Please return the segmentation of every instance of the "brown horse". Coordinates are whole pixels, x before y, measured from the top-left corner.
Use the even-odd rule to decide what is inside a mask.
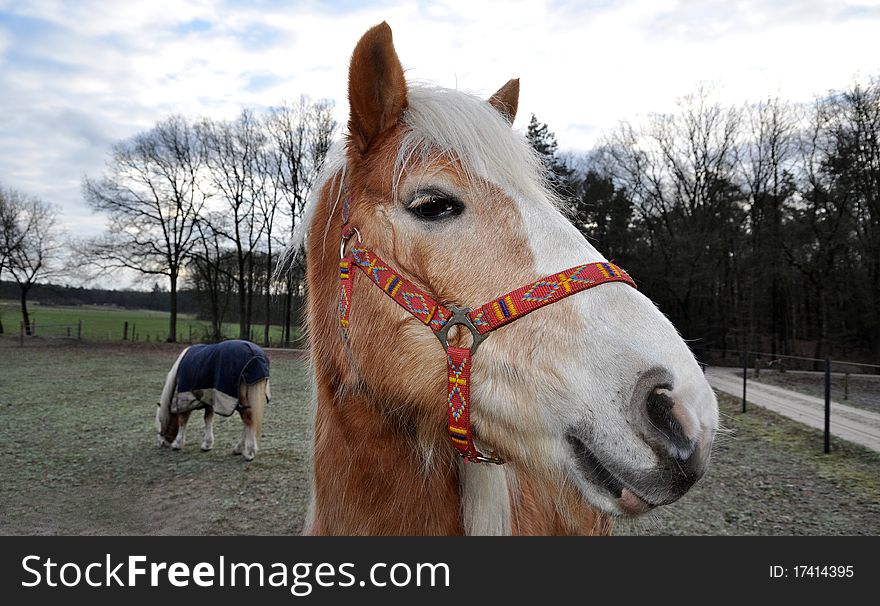
[[[472,359],[470,427],[479,449],[503,457],[505,465],[465,462],[451,445],[447,425],[447,357],[431,329],[389,298],[364,275],[354,277],[345,339],[340,332],[340,256],[362,243],[441,306],[475,306],[569,266],[606,261],[561,214],[539,159],[511,126],[518,107],[519,81],[511,80],[487,101],[458,91],[407,83],[387,24],[369,29],[354,49],[349,72],[350,119],[346,138],[331,151],[307,212],[300,244],[307,249],[308,319],[315,391],[311,502],[305,532],[315,534],[608,534],[615,515],[635,515],[680,498],[705,471],[718,422],[717,402],[691,352],[664,315],[647,298],[627,284],[609,283],[550,305],[494,332]],[[471,335],[457,326],[448,339],[452,346],[468,345]]]

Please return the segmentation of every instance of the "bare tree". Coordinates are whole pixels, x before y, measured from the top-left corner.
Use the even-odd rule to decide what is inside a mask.
[[[0,189],[0,280],[4,271],[7,267],[11,252],[18,247],[23,234],[19,231],[17,216],[20,209],[19,198],[22,194],[15,190]],[[2,325],[0,325],[0,332],[2,332]]]
[[[278,242],[283,248],[299,221],[315,179],[335,136],[338,125],[333,116],[333,104],[325,100],[314,102],[305,95],[296,102],[286,102],[272,110],[267,120],[267,128],[274,145],[280,178],[284,188],[286,204],[282,208],[290,229]],[[288,343],[291,339],[292,309],[294,296],[298,293],[301,276],[293,267],[283,272],[286,284],[283,338]]]
[[[0,279],[1,281],[5,270],[8,268],[12,252],[20,247],[25,232],[20,229],[19,221],[23,205],[26,200],[26,196],[17,190],[0,188]],[[4,334],[4,328],[2,320],[2,313],[0,313],[0,334]]]
[[[848,197],[850,204],[848,210],[851,217],[852,246],[848,252],[848,260],[852,269],[852,282],[861,286],[853,289],[852,296],[838,302],[839,316],[844,319],[859,318],[859,323],[848,322],[840,329],[848,329],[862,336],[872,350],[876,359],[880,354],[880,77],[866,82],[856,82],[847,89],[830,97],[825,105],[828,128],[832,146],[824,164],[824,172],[837,183],[838,197]]]
[[[813,304],[818,337],[814,356],[819,357],[829,355],[835,335],[841,340],[848,327],[855,334],[859,334],[873,351],[879,351],[876,302],[879,295],[871,289],[871,271],[880,261],[880,247],[873,252],[858,245],[867,242],[859,237],[870,233],[872,220],[861,213],[879,195],[880,181],[870,185],[872,162],[864,153],[870,152],[871,144],[860,130],[858,114],[847,96],[859,90],[851,91],[816,100],[809,113],[807,124],[801,134],[799,146],[799,198],[792,208],[792,221],[783,243],[788,262],[801,273],[809,287],[805,299]],[[867,178],[867,188],[861,189],[858,181]],[[873,171],[879,162],[875,158]]]
[[[89,262],[103,270],[125,268],[146,275],[159,275],[167,277],[169,282],[170,312],[168,342],[175,342],[177,337],[177,295],[180,273],[194,242],[195,221],[205,204],[205,197],[199,187],[199,174],[203,161],[192,125],[185,117],[171,116],[151,129],[115,146],[107,163],[107,173],[99,180],[84,178],[83,195],[93,209],[107,214],[110,222],[107,233],[102,237],[91,240],[84,251]]]
[[[794,175],[797,158],[797,141],[799,118],[794,107],[776,97],[748,106],[745,111],[747,126],[747,138],[740,146],[739,169],[743,182],[743,189],[748,197],[748,235],[751,246],[751,257],[745,282],[748,289],[749,306],[748,310],[750,342],[756,343],[758,334],[769,334],[771,354],[790,353],[793,336],[789,325],[788,298],[791,294],[784,286],[784,278],[789,269],[779,260],[783,259],[783,229],[787,212],[786,205],[795,197],[796,189]]]
[[[221,225],[212,225],[213,230],[227,239],[234,249],[237,263],[236,282],[239,310],[239,338],[250,339],[254,285],[255,256],[266,227],[264,218],[260,213],[256,198],[262,186],[263,175],[259,169],[259,159],[266,144],[266,137],[257,118],[252,111],[244,108],[235,121],[216,121],[205,118],[199,125],[200,135],[204,148],[207,167],[207,177],[227,220]]]
[[[196,225],[197,236],[195,245],[191,251],[188,266],[190,279],[196,291],[206,296],[211,322],[210,340],[217,342],[224,338],[223,326],[228,308],[230,293],[234,290],[236,266],[235,256],[232,251],[223,247],[224,237],[218,232],[214,230],[213,225],[223,225],[223,218],[218,212],[200,218]]]
[[[735,271],[734,260],[721,252],[729,249],[739,227],[742,200],[736,184],[737,148],[740,114],[736,109],[726,108],[713,99],[712,91],[703,88],[679,101],[678,111],[674,114],[653,116],[646,126],[640,129],[626,122],[605,142],[601,151],[601,162],[613,178],[615,184],[631,198],[635,215],[646,236],[646,257],[651,263],[647,276],[656,281],[652,286],[655,292],[674,302],[673,312],[687,333],[702,333],[703,309],[718,304],[703,297],[703,283],[716,283],[718,289],[730,288]],[[733,293],[714,293],[722,302],[737,301]],[[723,309],[723,313],[733,316],[735,309]]]
[[[0,195],[3,199],[3,249],[6,269],[12,276],[19,287],[22,320],[26,334],[31,335],[31,320],[28,309],[27,300],[31,288],[39,282],[57,275],[60,269],[58,264],[62,248],[58,238],[57,208],[36,198],[29,197],[13,190],[8,190]]]
[[[264,221],[265,265],[263,269],[264,285],[264,328],[263,341],[265,345],[269,346],[271,319],[273,274],[274,262],[273,245],[276,244],[278,212],[286,197],[284,158],[271,138],[257,156],[257,169],[261,177],[260,181],[262,186],[254,195],[258,209]],[[272,118],[267,118],[264,125],[270,134],[269,124]]]

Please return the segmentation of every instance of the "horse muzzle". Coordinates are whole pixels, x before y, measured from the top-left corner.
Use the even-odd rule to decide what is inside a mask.
[[[702,378],[689,389],[676,390],[664,372],[652,371],[645,374],[639,382],[627,411],[628,423],[636,432],[644,447],[635,450],[646,452],[651,458],[636,466],[628,450],[627,462],[593,447],[595,433],[584,427],[572,428],[566,436],[580,473],[587,481],[609,495],[623,513],[640,514],[656,507],[674,502],[686,493],[703,475],[707,468],[717,424],[700,420],[698,413],[700,405],[714,404],[714,396],[709,388],[701,384]],[[615,442],[606,438],[603,443]]]
[[[586,481],[598,488],[616,502],[622,512],[628,514],[642,514],[658,506],[672,503],[685,494],[704,473],[708,463],[708,452],[697,445],[686,459],[666,457],[650,470],[628,470],[596,455],[578,435],[572,433],[566,436],[574,455],[578,470]]]

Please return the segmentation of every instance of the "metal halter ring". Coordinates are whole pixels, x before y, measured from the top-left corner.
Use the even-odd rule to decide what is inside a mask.
[[[351,237],[351,234],[347,235],[343,235],[341,239],[340,248],[340,259],[345,259],[345,247],[348,241]],[[362,242],[361,235],[357,228],[352,227],[351,229],[356,236],[359,243]]]
[[[448,333],[451,328],[456,325],[461,325],[468,329],[472,334],[473,340],[470,350],[470,354],[474,355],[478,347],[487,337],[481,334],[472,322],[468,315],[472,310],[468,308],[461,308],[449,304],[448,308],[453,314],[440,330],[434,333],[435,334],[447,352],[449,347],[448,338]]]

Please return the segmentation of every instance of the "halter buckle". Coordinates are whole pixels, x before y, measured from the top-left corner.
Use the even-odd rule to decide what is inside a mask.
[[[472,322],[468,315],[472,310],[468,308],[461,308],[449,304],[448,308],[453,314],[439,331],[434,332],[446,352],[449,348],[448,337],[449,330],[456,325],[462,325],[471,332],[473,340],[470,350],[470,355],[474,355],[478,347],[487,337],[481,334]],[[495,462],[488,460],[487,458],[487,462]]]

